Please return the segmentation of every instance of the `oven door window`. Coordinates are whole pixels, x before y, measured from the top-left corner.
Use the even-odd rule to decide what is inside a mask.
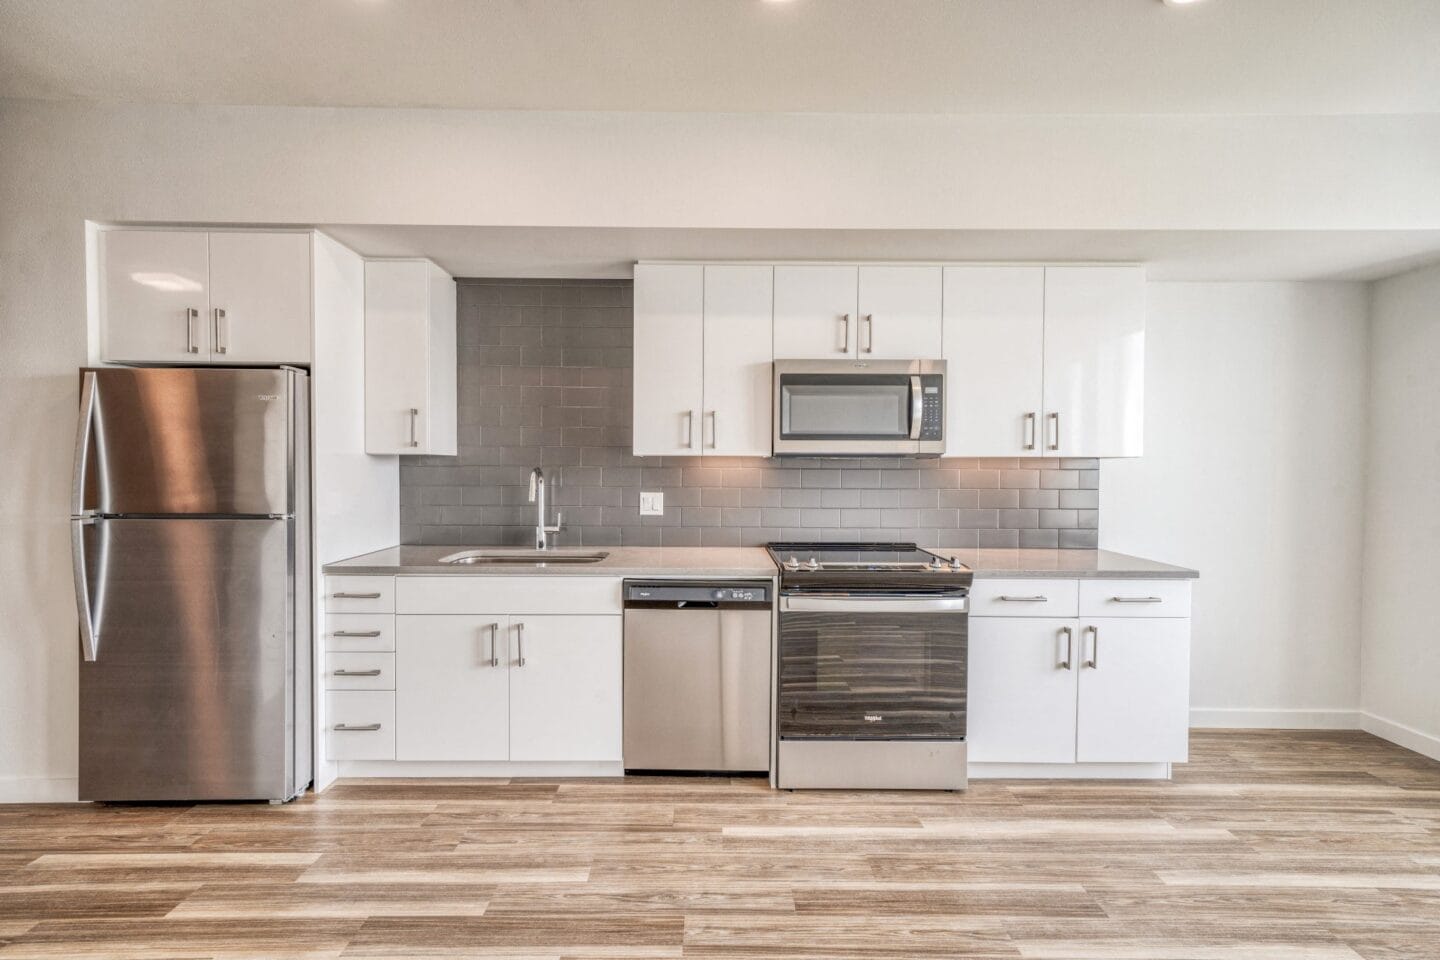
[[[786,440],[828,439],[893,440],[909,438],[911,430],[911,378],[906,376],[860,375],[839,376],[788,374],[780,377],[780,438]]]
[[[966,670],[967,619],[952,613],[883,613],[785,612],[780,619],[779,736],[788,739],[959,739],[966,734],[967,675]]]

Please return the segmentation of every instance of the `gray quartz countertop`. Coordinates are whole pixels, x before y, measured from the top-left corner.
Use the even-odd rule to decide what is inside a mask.
[[[765,548],[698,547],[623,547],[563,548],[556,553],[568,553],[572,549],[608,553],[605,559],[593,563],[442,564],[439,559],[457,552],[474,549],[501,551],[511,548],[451,546],[397,546],[326,565],[323,571],[328,575],[460,575],[507,576],[523,575],[731,578],[772,578],[778,573]]]
[[[1107,550],[1067,549],[963,549],[926,547],[949,559],[957,559],[971,567],[977,578],[995,579],[1014,578],[1098,579],[1195,579],[1200,575],[1194,570]]]
[[[442,557],[469,549],[505,550],[510,548],[450,546],[396,546],[326,565],[325,574],[380,575],[462,575],[504,576],[527,575],[741,578],[771,578],[778,572],[763,547],[601,547],[594,550],[609,553],[603,561],[587,563],[450,565],[439,563]],[[1110,551],[1074,549],[975,549],[927,548],[946,558],[957,559],[971,567],[978,578],[1135,579],[1194,579],[1200,575],[1194,570]]]

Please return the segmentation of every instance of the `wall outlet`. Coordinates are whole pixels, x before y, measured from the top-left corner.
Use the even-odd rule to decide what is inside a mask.
[[[640,494],[640,516],[664,516],[664,492],[642,492]]]

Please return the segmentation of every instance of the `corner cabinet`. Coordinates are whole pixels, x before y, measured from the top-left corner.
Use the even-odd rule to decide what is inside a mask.
[[[746,265],[638,264],[635,269],[634,394],[633,445],[635,455],[768,457],[771,451],[772,267]]]
[[[944,351],[947,362],[947,456],[1128,457],[1143,454],[1145,299],[1143,268],[1131,266],[954,266],[944,268]]]
[[[365,267],[365,451],[370,454],[453,455],[458,451],[456,292],[454,280],[434,263],[423,259],[367,260]]]
[[[102,229],[98,236],[101,355],[106,362],[138,364],[309,364],[312,356],[312,234],[305,232],[159,230],[137,229]]]
[[[968,743],[972,777],[1037,776],[1166,776],[1170,764],[1188,759],[1190,628],[1190,581],[1178,580],[975,580],[970,618]]]

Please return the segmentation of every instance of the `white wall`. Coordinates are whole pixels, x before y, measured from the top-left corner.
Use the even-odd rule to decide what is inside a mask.
[[[1436,629],[1435,598],[1440,595],[1440,265],[1377,282],[1372,289],[1370,359],[1370,434],[1365,517],[1363,604],[1362,727],[1440,760],[1440,632]]]
[[[303,109],[0,101],[0,652],[0,798],[73,796],[76,758],[74,614],[70,583],[64,490],[76,398],[75,369],[85,362],[84,220],[295,224],[342,223],[885,229],[1404,229],[1440,227],[1440,192],[1432,188],[1440,152],[1440,117],[1016,117],[475,113],[460,111]],[[1207,554],[1163,544],[1152,552],[1216,571]]]
[[[1356,726],[1359,702],[1359,601],[1365,442],[1367,302],[1365,285],[1342,283],[1151,283],[1149,289],[1145,457],[1101,462],[1101,546],[1192,567],[1202,574],[1195,587],[1192,675],[1192,723],[1201,726]]]

